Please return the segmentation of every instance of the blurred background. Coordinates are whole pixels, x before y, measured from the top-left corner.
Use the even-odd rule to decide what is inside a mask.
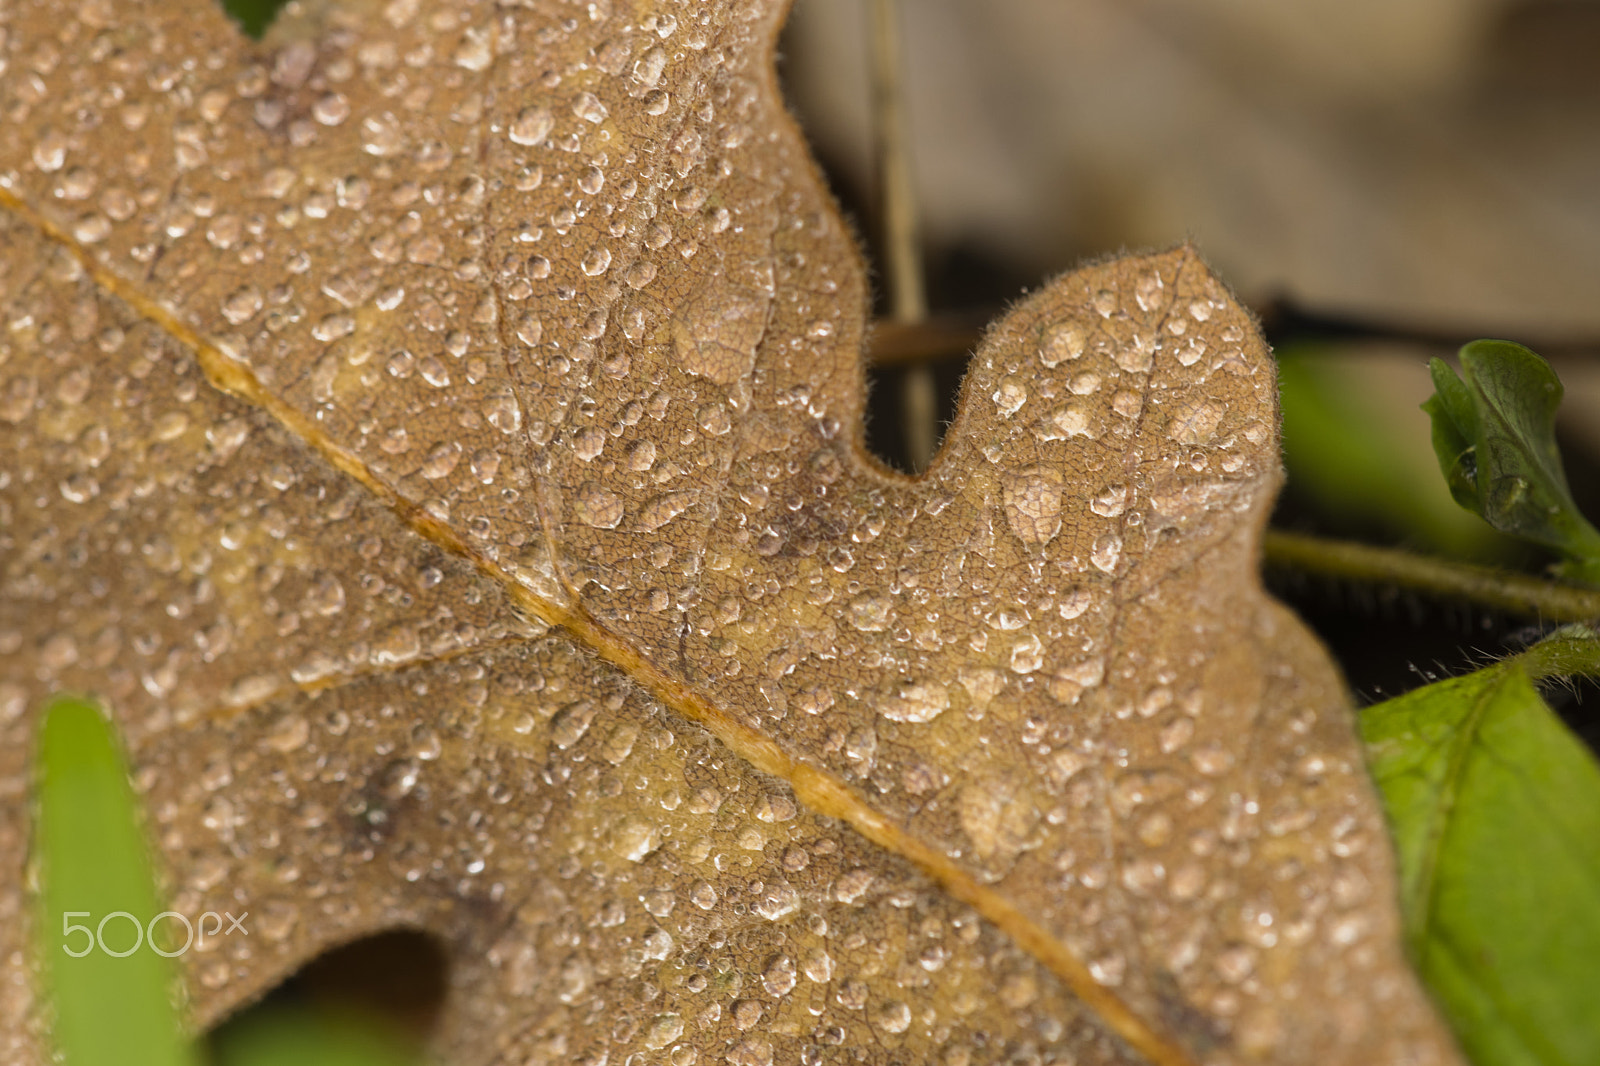
[[[961,297],[964,268],[989,265],[999,298],[1088,254],[1192,239],[1246,297],[1288,295],[1309,305],[1413,323],[1551,335],[1600,334],[1600,77],[1600,4],[1584,0],[1037,0],[913,0],[900,4],[903,68],[918,193],[936,299]],[[872,177],[866,5],[859,0],[797,0],[784,43],[784,72],[793,105],[847,201],[866,206]]]

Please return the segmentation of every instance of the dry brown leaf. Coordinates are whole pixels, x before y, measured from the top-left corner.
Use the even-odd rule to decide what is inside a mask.
[[[24,965],[27,709],[57,686],[103,692],[128,738],[180,912],[247,907],[253,934],[185,957],[197,1022],[208,1024],[334,943],[397,925],[430,930],[450,947],[452,993],[439,1044],[449,1062],[1252,1062],[1352,1064],[1455,1061],[1398,950],[1390,854],[1333,668],[1299,623],[1260,592],[1254,557],[1278,476],[1272,364],[1249,319],[1189,250],[1101,264],[1059,280],[1009,313],[978,351],[945,452],[920,481],[884,472],[859,450],[863,269],[776,94],[770,51],[782,3],[392,3],[299,11],[256,47],[207,4],[34,1],[1,7],[0,390],[0,559],[2,1029],[6,1062],[38,1060],[39,1038]]]

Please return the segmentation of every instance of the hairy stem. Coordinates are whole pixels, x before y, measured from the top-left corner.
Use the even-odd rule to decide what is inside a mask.
[[[1568,677],[1577,676],[1600,677],[1600,634],[1588,625],[1577,624],[1564,627],[1518,655],[1517,660],[1535,681],[1551,677]]]
[[[1600,619],[1600,591],[1574,587],[1536,577],[1493,568],[1429,557],[1405,551],[1270,529],[1264,537],[1264,555],[1268,566],[1414,590],[1428,596],[1468,602],[1550,622],[1584,622]]]

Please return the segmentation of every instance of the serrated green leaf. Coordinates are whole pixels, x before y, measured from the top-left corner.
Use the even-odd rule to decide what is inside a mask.
[[[1477,1066],[1564,1066],[1600,1062],[1600,1012],[1595,1011],[1594,980],[1600,966],[1600,765],[1549,709],[1533,684],[1538,675],[1600,665],[1600,643],[1589,630],[1571,629],[1526,654],[1471,674],[1424,687],[1363,711],[1361,729],[1393,829],[1401,872],[1403,913],[1412,957]]]
[[[1441,469],[1457,502],[1481,516],[1494,528],[1559,552],[1564,557],[1563,576],[1588,584],[1600,584],[1600,534],[1579,512],[1566,482],[1554,436],[1554,416],[1562,395],[1560,380],[1546,362],[1533,351],[1509,341],[1478,340],[1461,348],[1462,379],[1437,358],[1430,365],[1437,393],[1424,406],[1434,421],[1434,445]]]
[[[192,1066],[196,1062],[169,998],[175,976],[173,963],[150,948],[144,933],[161,910],[131,788],[114,732],[93,704],[82,698],[58,697],[46,711],[37,753],[37,827],[35,844],[40,880],[36,910],[37,940],[47,975],[46,991],[54,1007],[53,1037],[66,1066]],[[139,946],[122,957],[114,956],[135,944],[134,923],[139,925]]]

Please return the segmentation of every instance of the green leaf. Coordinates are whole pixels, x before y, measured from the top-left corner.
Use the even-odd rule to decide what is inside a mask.
[[[1600,1013],[1595,1010],[1594,980],[1600,960],[1600,764],[1548,708],[1533,684],[1540,675],[1600,669],[1600,641],[1585,627],[1570,627],[1523,655],[1464,676],[1433,684],[1365,710],[1360,721],[1370,766],[1384,799],[1398,852],[1407,943],[1415,962],[1476,1066],[1572,1066],[1600,1061]]]
[[[1426,388],[1415,366],[1391,358],[1366,356],[1354,350],[1298,345],[1277,351],[1283,448],[1291,493],[1318,512],[1320,520],[1350,536],[1379,535],[1460,559],[1507,565],[1529,554],[1527,546],[1492,529],[1457,505],[1438,478],[1437,467],[1427,449],[1427,420],[1405,396],[1409,387]]]
[[[1579,512],[1568,489],[1554,435],[1554,416],[1564,390],[1550,365],[1531,350],[1511,342],[1479,339],[1461,348],[1462,380],[1440,359],[1429,362],[1437,393],[1424,406],[1433,420],[1433,440],[1440,467],[1458,504],[1482,516],[1493,528],[1555,550],[1564,556],[1563,577],[1600,586],[1600,534]]]
[[[37,937],[54,1011],[53,1036],[67,1066],[191,1066],[195,1061],[171,1001],[175,972],[173,962],[151,949],[145,932],[161,910],[134,797],[113,729],[93,704],[81,698],[59,697],[47,709],[40,736],[36,766],[37,826],[35,845],[41,885],[36,904]],[[137,922],[140,946],[121,957],[111,954],[133,947]]]
[[[287,0],[219,0],[223,8],[239,25],[243,32],[252,38],[259,40],[276,17]]]
[[[1428,366],[1437,393],[1423,405],[1431,417],[1433,447],[1453,498],[1463,508],[1478,512],[1476,441],[1479,435],[1478,422],[1470,390],[1444,361],[1434,357]]]
[[[216,1066],[420,1066],[421,1060],[407,1050],[384,1020],[352,1010],[318,1009],[296,1003],[259,1007],[228,1023],[212,1040]]]

